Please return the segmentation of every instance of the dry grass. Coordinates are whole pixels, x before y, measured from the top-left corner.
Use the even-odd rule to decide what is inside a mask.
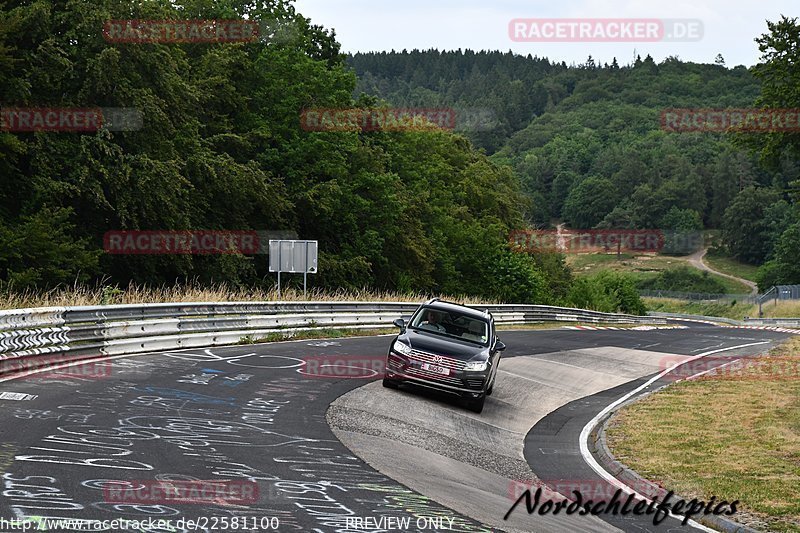
[[[795,338],[760,360],[761,364],[745,366],[741,371],[677,384],[621,411],[609,427],[609,443],[616,457],[644,476],[685,497],[706,499],[716,495],[718,500],[741,500],[741,512],[731,517],[763,531],[800,532],[800,378],[800,339]],[[778,357],[771,367],[790,371],[764,373],[764,367]]]
[[[755,277],[759,267],[744,263],[730,257],[709,252],[704,259],[704,262],[713,269],[723,273],[756,282]]]
[[[671,268],[687,265],[688,261],[683,257],[662,256],[654,253],[633,254],[629,253],[622,253],[619,257],[614,253],[586,253],[582,254],[567,254],[567,263],[575,270],[576,274],[593,274],[603,270],[611,270],[623,272],[658,272]]]
[[[591,254],[572,254],[567,256],[567,262],[574,270],[576,275],[591,275],[601,271],[608,270],[629,274],[638,281],[655,278],[661,272],[679,267],[695,268],[688,260],[688,256],[673,256],[654,254],[621,254],[619,260],[615,253],[595,253]],[[709,276],[717,280],[725,286],[727,293],[736,294],[746,294],[750,292],[750,288],[734,280],[710,273]]]
[[[765,318],[779,318],[800,317],[800,301],[781,301],[776,304],[770,301],[768,301],[762,305],[762,309]],[[754,317],[758,317],[758,306],[756,305],[749,316]]]
[[[743,319],[745,316],[758,317],[757,305],[753,313],[753,307],[747,303],[736,302],[733,306],[731,301],[710,302],[696,301],[690,301],[667,298],[643,298],[642,300],[649,311],[690,314],[708,316],[729,318],[739,320]]]
[[[403,293],[383,292],[371,290],[326,292],[319,290],[310,290],[305,298],[301,290],[283,290],[279,298],[277,292],[258,289],[239,289],[222,284],[210,286],[195,284],[153,287],[132,284],[125,288],[101,285],[91,287],[83,286],[61,287],[45,292],[3,290],[0,294],[0,309],[17,309],[35,307],[124,304],[183,302],[300,301],[370,301],[397,302],[420,302],[434,296],[453,301],[471,304],[489,304],[498,303],[483,299],[456,295],[431,295],[420,293]]]

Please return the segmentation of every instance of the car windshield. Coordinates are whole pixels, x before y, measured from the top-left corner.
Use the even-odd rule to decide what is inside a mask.
[[[410,327],[416,330],[420,330],[468,341],[483,345],[488,343],[488,323],[483,320],[471,317],[466,314],[426,307],[419,311],[412,320]]]

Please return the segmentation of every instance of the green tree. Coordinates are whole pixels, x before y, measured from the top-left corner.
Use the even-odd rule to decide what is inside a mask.
[[[672,206],[668,212],[664,216],[661,221],[660,227],[664,229],[688,231],[691,230],[701,230],[703,225],[700,213],[692,209],[681,209],[676,206]]]
[[[761,93],[756,102],[757,105],[769,108],[793,108],[800,107],[800,50],[797,45],[800,40],[800,25],[797,18],[782,17],[776,22],[766,22],[769,31],[756,39],[761,55],[761,62],[753,67],[753,75],[762,82]],[[793,132],[779,132],[766,134],[748,135],[743,137],[744,143],[758,150],[763,160],[774,168],[779,168],[781,159],[786,155],[797,161],[800,151],[800,141]]]
[[[601,222],[605,216],[612,211],[617,201],[617,190],[609,180],[602,178],[590,177],[582,182],[570,192],[564,203],[562,214],[566,222],[573,228],[591,228]]]
[[[765,291],[775,285],[800,284],[800,246],[800,223],[794,223],[783,232],[775,247],[774,258],[760,267],[758,271],[756,280],[761,291]]]
[[[771,252],[776,238],[782,231],[782,220],[785,224],[786,203],[780,198],[780,194],[772,189],[749,187],[739,193],[725,212],[723,220],[722,235],[723,242],[733,256],[743,261],[753,264],[763,263]]]
[[[88,241],[75,239],[75,226],[71,219],[72,212],[68,209],[46,207],[34,214],[24,216],[12,226],[0,225],[0,272],[5,272],[4,281],[0,279],[0,285],[5,284],[17,290],[37,286],[52,286],[63,283],[85,283],[98,273],[98,261],[99,251],[90,248]]]

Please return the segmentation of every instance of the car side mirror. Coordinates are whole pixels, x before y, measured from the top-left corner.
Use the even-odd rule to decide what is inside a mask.
[[[401,318],[400,318],[393,320],[393,325],[401,329],[405,329],[406,325],[405,321]]]
[[[497,341],[495,345],[495,350],[499,352],[506,350],[506,346],[502,341],[498,340]]]

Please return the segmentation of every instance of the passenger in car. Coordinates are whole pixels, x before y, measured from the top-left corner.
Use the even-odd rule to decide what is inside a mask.
[[[461,336],[468,340],[479,342],[485,342],[484,329],[484,325],[477,321],[472,321],[469,325],[469,331]]]

